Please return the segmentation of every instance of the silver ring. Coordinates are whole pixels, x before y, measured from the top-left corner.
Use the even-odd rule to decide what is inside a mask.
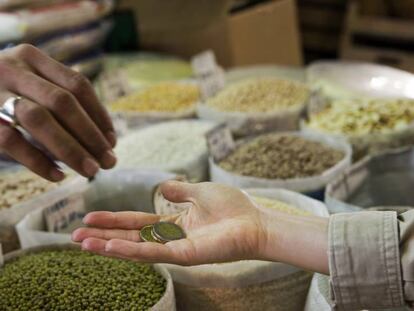
[[[23,97],[17,96],[13,97],[11,97],[6,100],[0,109],[0,119],[10,124],[11,126],[16,127],[20,124],[19,123],[15,114],[15,108],[17,104],[22,98]]]

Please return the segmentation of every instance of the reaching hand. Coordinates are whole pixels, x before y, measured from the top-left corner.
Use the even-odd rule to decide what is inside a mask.
[[[116,141],[115,133],[109,116],[98,100],[90,83],[86,78],[52,59],[33,46],[25,44],[0,52],[0,106],[10,98],[21,97],[21,100],[15,101],[15,111],[14,116],[19,125],[29,133],[36,141],[42,145],[58,160],[62,161],[79,173],[87,177],[94,176],[100,168],[110,168],[115,165],[116,159],[112,151]],[[41,176],[52,181],[59,181],[63,179],[64,175],[53,162],[40,150],[28,142],[19,131],[8,124],[0,122],[0,150]]]
[[[91,227],[75,230],[72,236],[74,241],[82,243],[82,249],[106,255],[147,262],[160,262],[190,265],[258,258],[266,239],[264,228],[262,214],[246,194],[236,189],[223,185],[211,183],[191,184],[172,181],[162,184],[161,191],[167,200],[177,203],[188,202],[192,203],[190,208],[179,214],[171,216],[161,216],[137,212],[93,212],[84,217],[84,223]],[[154,223],[159,221],[168,221],[176,223],[183,228],[187,235],[185,239],[160,244],[140,241],[139,230],[145,225]]]

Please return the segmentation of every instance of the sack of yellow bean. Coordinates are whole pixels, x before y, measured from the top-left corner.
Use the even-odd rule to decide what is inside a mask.
[[[138,127],[153,123],[170,120],[185,119],[194,117],[196,104],[199,100],[200,92],[197,85],[189,82],[161,82],[141,89],[132,93],[119,98],[108,105],[111,112],[116,113],[124,117],[127,121],[129,127]]]
[[[338,99],[327,101],[317,101],[310,103],[308,111],[308,119],[301,122],[303,132],[320,133],[346,139],[353,145],[353,156],[355,161],[367,155],[374,154],[389,149],[397,148],[414,144],[414,100],[410,99]]]
[[[311,95],[310,91],[306,85],[300,82],[285,80],[273,77],[260,77],[240,81],[229,85],[213,97],[197,105],[197,113],[200,118],[228,124],[227,125],[236,136],[245,136],[274,130],[285,131],[298,129],[300,114],[304,109]]]
[[[273,310],[278,311],[302,311],[304,306],[312,274],[291,266],[274,262],[248,260],[235,262],[216,264],[210,264],[187,267],[165,264],[173,279],[176,294],[177,306],[178,310],[221,311]],[[270,215],[276,211],[299,214],[312,214],[324,217],[328,215],[326,207],[320,202],[290,191],[279,189],[247,189],[246,192],[251,196],[257,207]]]

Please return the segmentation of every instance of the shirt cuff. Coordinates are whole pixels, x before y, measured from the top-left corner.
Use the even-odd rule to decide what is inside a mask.
[[[404,297],[402,283],[399,247],[397,215],[395,212],[369,212],[338,214],[331,216],[329,226],[329,261],[332,306],[337,310],[360,310],[366,308],[390,308],[404,306]]]

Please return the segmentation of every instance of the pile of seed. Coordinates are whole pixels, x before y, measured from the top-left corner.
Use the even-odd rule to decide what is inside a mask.
[[[0,271],[0,310],[137,310],[147,310],[159,301],[166,289],[166,282],[163,277],[154,270],[150,265],[140,264],[130,261],[104,257],[76,250],[68,250],[64,251],[46,251],[21,257],[6,264]]]
[[[153,85],[130,95],[123,97],[112,103],[110,107],[114,111],[157,112],[177,112],[189,109],[196,104],[200,96],[199,88],[195,85],[171,82],[165,82]]]
[[[120,140],[115,150],[118,157],[118,163],[120,167],[133,167],[146,168],[171,169],[188,164],[207,154],[207,146],[204,134],[214,126],[210,123],[199,121],[186,121],[182,121],[168,122],[155,125],[142,129],[131,132]]]
[[[414,121],[414,100],[404,99],[362,99],[360,100],[337,100],[333,101],[323,110],[318,113],[311,115],[308,124],[309,127],[325,132],[335,134],[340,134],[348,136],[355,136],[376,133],[385,133],[403,129]]]
[[[231,85],[220,92],[214,97],[208,100],[206,104],[219,110],[233,112],[267,112],[282,111],[294,107],[303,106],[311,93],[305,84],[287,80],[283,80],[275,78],[257,78],[242,81]]]
[[[287,179],[301,177],[308,177],[318,175],[330,168],[340,161],[344,156],[343,152],[337,150],[317,142],[307,140],[298,136],[291,135],[271,134],[268,134],[259,136],[240,146],[232,153],[219,163],[219,166],[226,170],[240,175],[271,179]]]
[[[252,198],[255,203],[264,208],[272,209],[285,213],[293,215],[310,215],[310,213],[280,201],[263,197],[261,197],[253,196]]]
[[[4,208],[9,208],[17,204],[31,199],[35,197],[56,187],[57,187],[57,184],[48,181],[28,171],[18,171],[20,172],[0,174],[0,210]]]

